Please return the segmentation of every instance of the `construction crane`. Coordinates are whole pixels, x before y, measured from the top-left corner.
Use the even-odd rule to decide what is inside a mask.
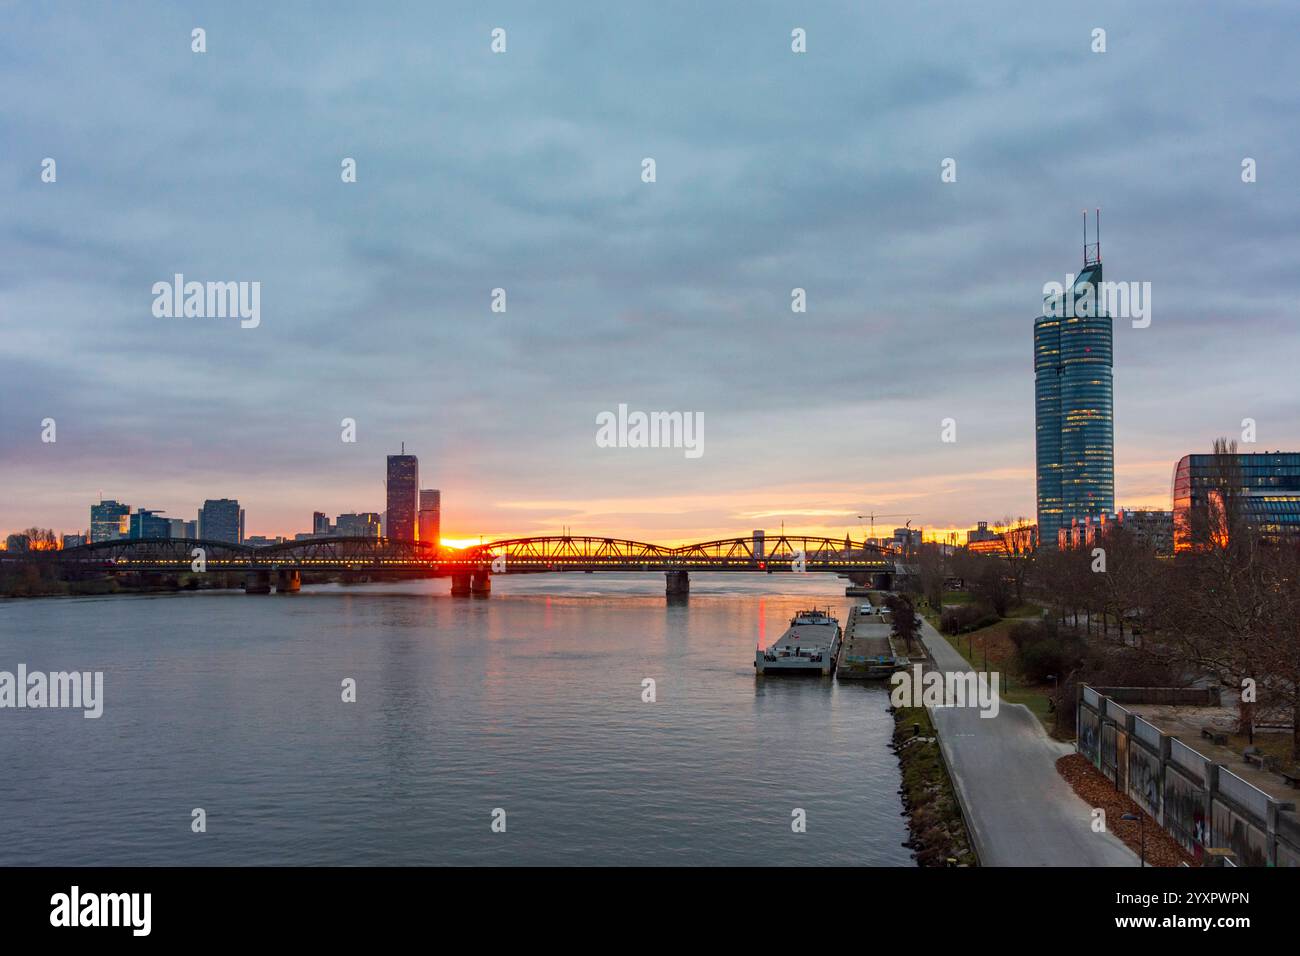
[[[865,518],[870,520],[871,524],[871,532],[870,537],[875,539],[874,528],[874,520],[878,517],[906,517],[908,518],[917,516],[917,513],[895,513],[887,514],[867,513],[869,514],[857,516],[860,522]],[[910,527],[910,519],[908,524]]]

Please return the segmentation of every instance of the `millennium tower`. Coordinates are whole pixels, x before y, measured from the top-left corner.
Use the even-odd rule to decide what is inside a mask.
[[[1113,400],[1113,322],[1107,311],[1099,241],[1088,245],[1084,216],[1084,262],[1081,274],[1044,298],[1044,314],[1034,322],[1037,511],[1040,547],[1055,549],[1059,529],[1075,520],[1114,511]]]

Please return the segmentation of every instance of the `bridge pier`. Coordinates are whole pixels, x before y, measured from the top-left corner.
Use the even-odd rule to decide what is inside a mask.
[[[491,577],[489,572],[476,572],[471,576],[470,583],[470,593],[475,596],[486,597],[490,595],[491,589]]]
[[[245,594],[267,594],[271,593],[270,571],[250,571],[245,574]]]
[[[664,571],[666,580],[666,596],[671,597],[684,597],[689,595],[689,571],[682,570],[678,571]]]
[[[454,574],[452,577],[451,594],[454,596],[469,596],[471,589],[471,575],[467,574]]]
[[[301,585],[301,570],[278,570],[276,574],[276,592],[281,594],[288,593],[296,593],[300,591]]]

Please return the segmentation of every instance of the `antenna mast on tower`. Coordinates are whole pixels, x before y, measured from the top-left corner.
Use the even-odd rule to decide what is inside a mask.
[[[1086,268],[1100,264],[1099,219],[1100,211],[1098,207],[1095,211],[1096,216],[1095,243],[1089,244],[1087,240],[1087,224],[1086,209],[1083,210],[1084,247],[1084,268]]]

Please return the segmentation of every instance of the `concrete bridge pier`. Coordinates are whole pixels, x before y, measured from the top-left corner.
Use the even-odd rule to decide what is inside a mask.
[[[671,597],[685,597],[689,595],[689,571],[682,570],[678,571],[665,571],[666,585],[666,596]]]
[[[471,589],[471,575],[467,574],[452,574],[451,596],[469,596]]]
[[[486,597],[490,595],[491,589],[491,577],[489,572],[476,572],[471,576],[470,583],[470,593],[475,596]]]
[[[276,592],[281,594],[288,593],[296,593],[300,591],[301,585],[301,570],[278,570],[276,576]]]
[[[270,571],[250,571],[245,574],[245,594],[267,594],[271,593]]]

